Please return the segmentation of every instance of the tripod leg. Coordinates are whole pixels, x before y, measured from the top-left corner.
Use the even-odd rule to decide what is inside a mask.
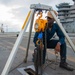
[[[8,75],[8,73],[10,69],[16,55],[18,48],[18,47],[20,44],[22,40],[24,32],[25,32],[25,25],[28,25],[29,22],[32,14],[31,11],[28,13],[28,15],[25,21],[21,31],[17,39],[11,52],[8,59],[2,72],[1,75]]]
[[[32,15],[30,27],[28,40],[26,52],[24,61],[26,64],[27,61],[28,53],[30,42],[31,35],[32,29],[34,19],[34,15],[35,11],[34,13],[35,10],[33,8],[33,14]]]
[[[38,52],[37,48],[35,48],[34,53],[34,63],[35,71],[35,75],[38,75],[38,61],[39,63],[38,58]]]
[[[56,16],[53,11],[50,11],[52,15],[56,21],[58,25],[62,31],[68,41],[72,48],[75,54],[75,47],[73,43],[67,34],[62,25],[58,20]]]

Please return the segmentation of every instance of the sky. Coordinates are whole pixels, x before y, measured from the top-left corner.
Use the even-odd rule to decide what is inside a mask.
[[[17,32],[21,30],[23,24],[28,13],[30,9],[30,5],[33,4],[38,4],[38,3],[47,5],[52,6],[53,9],[56,10],[57,10],[56,5],[59,5],[57,4],[65,2],[66,4],[66,2],[72,4],[73,4],[73,1],[71,0],[0,0],[0,28],[3,23],[3,27],[5,32]],[[27,30],[28,32],[28,29]]]

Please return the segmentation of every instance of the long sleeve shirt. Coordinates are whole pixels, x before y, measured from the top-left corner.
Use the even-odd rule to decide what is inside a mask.
[[[46,30],[46,38],[48,42],[51,38],[52,38],[55,33],[57,33],[57,35],[59,38],[59,42],[62,44],[66,43],[65,42],[65,37],[58,25],[55,23],[53,23],[51,31],[48,27]],[[38,39],[39,32],[35,32],[34,39],[33,37],[33,41],[36,45],[36,42]],[[45,39],[45,32],[43,32],[43,40]],[[44,42],[45,41],[43,41],[43,42]]]

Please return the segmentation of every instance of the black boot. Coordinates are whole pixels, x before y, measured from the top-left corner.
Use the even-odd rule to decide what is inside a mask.
[[[68,66],[69,65],[65,62],[66,63],[60,63],[59,67],[62,68],[63,68],[69,71],[73,71],[74,69]]]

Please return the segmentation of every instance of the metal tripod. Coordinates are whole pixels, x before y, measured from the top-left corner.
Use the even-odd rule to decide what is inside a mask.
[[[71,40],[62,26],[62,25],[57,18],[52,10],[53,10],[51,6],[49,6],[41,4],[32,4],[30,7],[31,10],[30,10],[24,23],[21,31],[17,39],[11,52],[8,59],[2,72],[1,75],[8,75],[8,73],[10,69],[15,57],[18,50],[18,48],[22,40],[24,33],[27,28],[30,21],[31,21],[30,30],[29,31],[29,35],[27,47],[26,53],[24,61],[26,62],[27,60],[29,47],[31,35],[33,23],[33,19],[34,17],[35,11],[39,10],[43,10],[50,11],[55,20],[60,28],[64,34],[66,38],[70,44],[74,52],[75,52],[75,47]]]

